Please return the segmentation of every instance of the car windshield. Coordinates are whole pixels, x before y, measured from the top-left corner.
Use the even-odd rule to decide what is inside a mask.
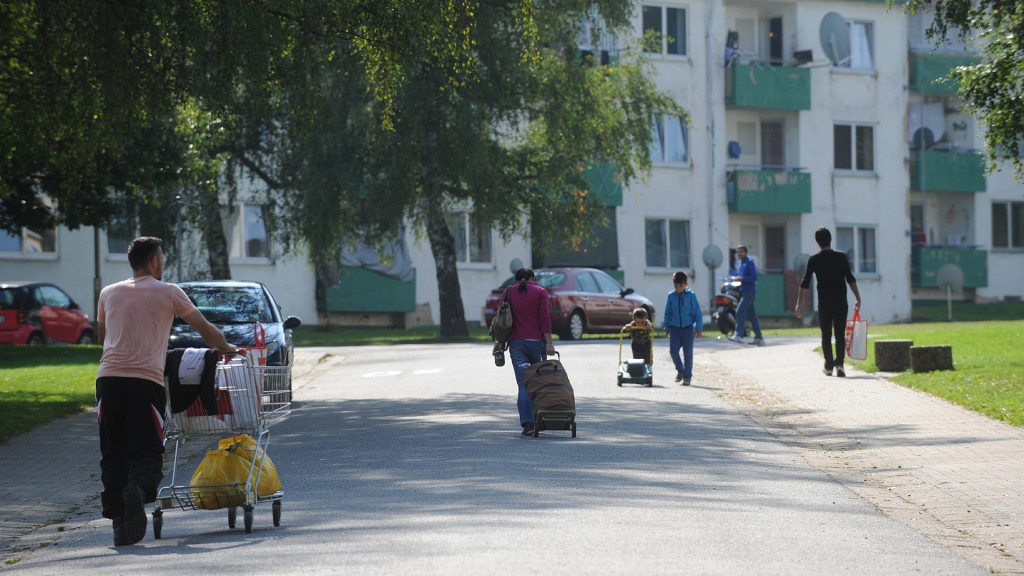
[[[268,305],[259,288],[243,287],[209,286],[183,286],[182,288],[208,321],[220,325],[253,323],[258,321],[262,323],[270,323],[274,321]],[[181,319],[176,319],[176,323],[181,323]]]

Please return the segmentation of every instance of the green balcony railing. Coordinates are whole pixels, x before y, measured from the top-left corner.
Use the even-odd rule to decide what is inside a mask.
[[[400,280],[366,268],[345,266],[342,270],[340,281],[326,290],[327,312],[353,312],[368,313],[372,312],[401,313],[416,311],[416,281],[415,277],[408,281]]]
[[[943,266],[949,263],[957,265],[963,274],[963,288],[983,288],[988,286],[987,261],[987,251],[972,248],[958,247],[921,247],[913,249],[912,256],[912,284],[916,287],[937,287],[939,271]]]
[[[726,105],[736,107],[760,109],[789,110],[798,111],[811,109],[811,94],[810,73],[809,69],[780,66],[738,64],[726,67]]]
[[[915,92],[925,94],[954,94],[958,92],[959,88],[958,84],[948,79],[949,74],[955,67],[974,65],[981,62],[981,58],[964,55],[956,55],[921,53],[910,53],[910,89]]]
[[[733,212],[782,213],[786,214],[811,213],[811,179],[809,173],[795,170],[758,170],[738,169],[729,174],[727,182],[727,197],[729,209]]]
[[[985,160],[982,154],[967,152],[943,151],[929,150],[912,152],[910,172],[912,189],[923,191],[950,192],[984,192],[987,188]]]

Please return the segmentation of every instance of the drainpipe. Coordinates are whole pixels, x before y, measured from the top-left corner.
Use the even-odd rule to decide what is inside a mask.
[[[708,220],[708,245],[714,245],[714,221],[716,180],[715,124],[713,104],[714,98],[705,98],[706,116],[708,120],[709,143],[708,182],[707,200]],[[705,41],[706,39],[706,79],[708,92],[712,92],[715,71],[717,71],[715,54],[712,38],[712,26],[714,10],[717,2],[708,2],[708,9]],[[708,282],[711,298],[709,306],[713,306],[715,295],[715,284],[714,271],[709,268],[709,275]]]
[[[94,245],[94,271],[93,288],[94,292],[93,299],[93,312],[92,316],[94,321],[97,321],[98,305],[99,295],[102,288],[100,248],[100,230],[99,226],[93,226],[94,234],[93,233]]]

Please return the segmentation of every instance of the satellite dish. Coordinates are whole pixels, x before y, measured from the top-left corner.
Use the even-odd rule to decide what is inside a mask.
[[[934,145],[935,139],[932,131],[928,128],[918,128],[914,132],[910,146],[912,150],[928,150]]]
[[[794,262],[794,269],[798,277],[801,278],[803,277],[806,271],[807,263],[809,259],[809,255],[805,253],[800,253],[795,257]]]
[[[723,254],[720,248],[715,245],[709,245],[702,251],[702,258],[705,265],[713,270],[718,268],[723,263]]]
[[[822,20],[820,27],[820,38],[822,47],[825,54],[834,65],[839,65],[850,57],[850,42],[849,27],[845,19],[839,14],[835,12],[829,12]]]
[[[952,292],[958,292],[962,289],[964,281],[964,276],[960,267],[957,264],[949,262],[940,267],[937,273],[937,280],[938,286],[946,292],[947,298],[948,321],[953,321],[952,308]]]
[[[513,258],[510,263],[510,270],[514,275],[519,269],[524,267],[522,260],[518,258]]]
[[[964,281],[964,276],[960,267],[954,263],[946,263],[937,271],[937,282],[939,287],[945,291],[958,292],[962,289]]]

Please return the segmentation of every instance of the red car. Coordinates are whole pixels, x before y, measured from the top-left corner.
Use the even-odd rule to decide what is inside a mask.
[[[654,323],[655,308],[649,299],[634,292],[632,288],[624,288],[613,278],[601,270],[590,268],[546,268],[535,270],[537,283],[549,291],[549,312],[552,323],[552,331],[563,339],[573,340],[582,338],[584,333],[618,333],[624,325],[632,320],[632,313],[635,308],[641,307],[646,309],[650,320]],[[514,283],[514,278],[509,278],[500,287],[495,289],[487,296],[483,309],[483,317],[486,325],[490,325],[504,289]]]
[[[87,316],[70,296],[54,284],[42,282],[0,282],[0,344],[19,344],[38,345],[50,343],[92,344],[96,342],[95,332]]]

